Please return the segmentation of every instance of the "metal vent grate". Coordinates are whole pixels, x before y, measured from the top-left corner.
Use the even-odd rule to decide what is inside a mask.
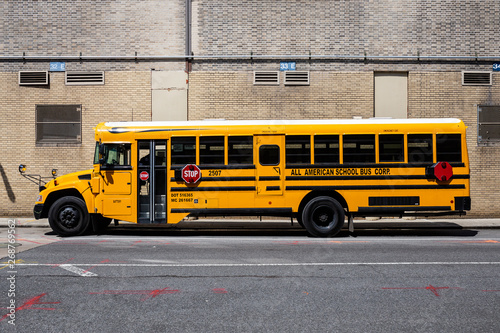
[[[492,73],[490,72],[462,72],[462,85],[492,85]]]
[[[20,71],[19,74],[19,85],[48,85],[49,83],[49,78],[48,71]]]
[[[482,105],[478,107],[478,143],[481,145],[496,144],[497,146],[500,142],[500,106],[497,105],[493,106],[486,106]]]
[[[65,79],[67,85],[104,85],[104,71],[99,72],[66,72]]]
[[[254,85],[279,85],[279,72],[277,71],[255,71],[254,74]]]
[[[284,84],[287,85],[309,85],[309,71],[286,71],[285,73]]]

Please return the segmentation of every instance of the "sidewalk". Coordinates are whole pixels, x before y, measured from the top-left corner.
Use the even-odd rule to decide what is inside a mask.
[[[402,218],[404,219],[384,219],[354,219],[354,225],[355,229],[360,229],[415,228],[482,228],[500,228],[500,218],[489,219],[459,218],[414,219]],[[262,221],[258,218],[252,217],[243,219],[225,218],[202,218],[195,220],[185,220],[176,225],[178,228],[195,229],[208,229],[213,228],[220,229],[267,228],[271,229],[276,228],[292,228],[290,219],[269,219],[263,218]],[[43,219],[37,220],[32,217],[10,218],[0,218],[0,228],[4,228],[8,227],[9,221],[16,220],[16,227],[25,227],[46,228],[50,227],[47,219]],[[135,226],[137,224],[126,222],[120,222],[120,225],[131,225]],[[301,228],[294,219],[293,228]],[[147,227],[147,224],[141,224],[142,227]],[[344,226],[347,227],[347,220]]]

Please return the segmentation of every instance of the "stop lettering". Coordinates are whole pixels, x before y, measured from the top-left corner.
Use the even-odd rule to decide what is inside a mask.
[[[181,176],[185,183],[194,183],[198,182],[201,178],[201,171],[197,165],[191,164],[187,164],[181,171]]]

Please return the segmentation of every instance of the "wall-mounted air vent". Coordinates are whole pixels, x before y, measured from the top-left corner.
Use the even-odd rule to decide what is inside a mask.
[[[66,72],[65,79],[66,85],[104,85],[104,74],[103,70],[98,72]]]
[[[19,74],[19,85],[48,85],[49,83],[49,76],[48,71],[20,71]]]
[[[309,71],[284,71],[285,75],[284,82],[285,85],[309,85]]]
[[[462,72],[462,85],[492,85],[492,72],[486,72],[482,71],[484,72]]]
[[[255,71],[254,74],[254,85],[279,85],[279,71]]]

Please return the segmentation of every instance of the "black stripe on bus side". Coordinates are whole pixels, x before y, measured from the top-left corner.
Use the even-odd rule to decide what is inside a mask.
[[[420,197],[416,196],[385,196],[383,197],[369,197],[369,206],[420,206]]]
[[[390,176],[286,176],[286,181],[300,180],[298,181],[305,180],[309,181],[312,180],[395,180],[402,179],[407,180],[428,179],[428,177],[424,175],[394,175]],[[453,175],[451,179],[470,179],[470,175]]]
[[[198,192],[209,191],[256,191],[256,187],[252,186],[242,186],[240,187],[173,187],[171,188],[171,192],[189,192],[194,191]]]
[[[403,190],[426,189],[465,189],[465,185],[460,184],[458,185],[363,185],[355,186],[357,185],[321,186],[286,186],[286,190]]]
[[[278,176],[261,176],[263,177],[259,177],[259,181],[278,181],[282,179]]]
[[[448,206],[411,206],[407,207],[378,207],[380,208],[374,207],[359,207],[357,213],[377,213],[381,212],[386,213],[401,213],[407,211],[450,211],[452,207]]]
[[[215,209],[206,208],[208,209],[185,209],[181,208],[179,209],[171,209],[171,213],[190,213],[193,215],[222,215],[226,216],[230,215],[243,216],[287,216],[292,213],[292,208],[244,208],[222,209],[219,208]]]
[[[266,189],[266,191],[278,191],[280,190],[280,186],[267,186]]]
[[[235,164],[231,164],[229,165],[198,165],[201,171],[202,170],[218,170],[222,169],[227,170],[235,169],[240,170],[247,169],[252,170],[256,169],[255,165],[249,164],[240,164],[242,165]],[[178,170],[182,169],[185,165],[173,165],[172,167],[171,165],[171,170]]]
[[[285,169],[311,169],[318,168],[316,169],[331,168],[423,168],[432,166],[434,163],[417,164],[405,163],[378,163],[380,164],[372,163],[365,163],[367,164],[359,163],[353,163],[351,164],[304,164],[286,165]],[[465,167],[465,164],[461,162],[448,162],[453,167]]]
[[[202,177],[200,181],[200,182],[211,181],[254,181],[257,179],[254,177]],[[171,177],[171,182],[176,182],[177,180],[174,178],[176,177]],[[182,181],[180,180],[178,181],[180,182]]]

